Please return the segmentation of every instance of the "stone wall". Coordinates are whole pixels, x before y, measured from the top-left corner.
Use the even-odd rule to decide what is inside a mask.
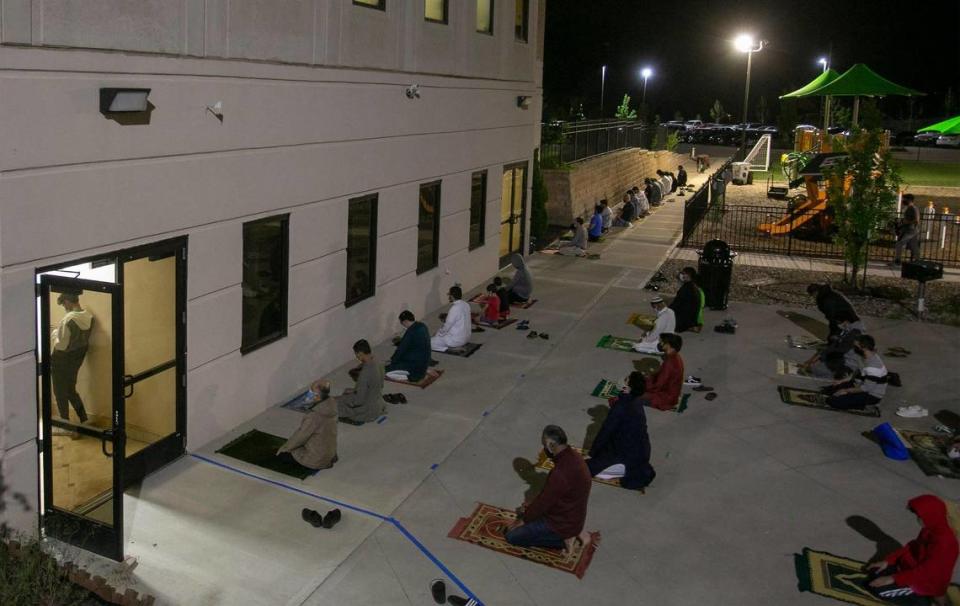
[[[695,170],[695,164],[687,156],[665,151],[653,151],[634,148],[611,153],[575,164],[570,169],[551,169],[542,171],[549,196],[547,209],[550,225],[568,225],[577,216],[588,217],[598,201],[606,197],[612,207],[618,205],[625,190],[635,185],[643,187],[643,178],[655,176],[658,169],[676,172],[678,164],[684,164],[688,171]]]

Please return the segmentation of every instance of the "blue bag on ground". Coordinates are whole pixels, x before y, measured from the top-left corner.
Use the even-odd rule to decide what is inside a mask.
[[[896,460],[905,460],[909,459],[909,451],[896,432],[889,423],[882,423],[872,430],[879,442],[883,452],[887,457]]]

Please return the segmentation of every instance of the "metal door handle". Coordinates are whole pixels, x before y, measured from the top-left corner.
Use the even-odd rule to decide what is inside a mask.
[[[125,384],[124,389],[124,399],[132,397],[134,390],[134,384],[130,382],[134,379],[133,375],[124,375],[124,380]]]
[[[112,458],[114,453],[108,453],[106,447],[107,441],[108,439],[112,441],[115,435],[113,430],[104,430],[101,434],[101,448],[103,453],[105,457]]]

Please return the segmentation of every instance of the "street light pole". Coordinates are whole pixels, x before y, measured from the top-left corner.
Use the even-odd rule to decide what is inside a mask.
[[[607,66],[603,64],[601,72],[601,86],[600,109],[600,118],[604,117],[603,116],[604,95],[605,81],[605,75]]]
[[[646,67],[641,70],[641,76],[643,79],[642,104],[645,104],[645,99],[647,84],[648,80],[652,74],[652,68]]]
[[[752,58],[752,53],[761,51],[766,41],[761,40],[755,49],[753,37],[749,35],[744,34],[737,37],[734,42],[736,48],[742,52],[746,52],[748,57],[747,64],[742,122],[741,127],[741,134],[740,151],[745,150],[746,140],[746,128],[748,109],[748,105]]]

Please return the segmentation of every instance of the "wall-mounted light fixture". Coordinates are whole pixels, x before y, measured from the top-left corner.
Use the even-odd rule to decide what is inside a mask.
[[[148,99],[151,89],[137,88],[100,88],[100,112],[104,114],[139,112],[144,112],[148,110]]]
[[[522,95],[517,97],[517,107],[525,110],[529,109],[531,102],[531,97]]]
[[[222,101],[217,101],[216,103],[206,108],[209,112],[213,114],[220,122],[223,122],[223,105]]]
[[[421,95],[420,94],[420,84],[413,84],[408,87],[405,90],[406,97],[410,99],[419,99]]]

